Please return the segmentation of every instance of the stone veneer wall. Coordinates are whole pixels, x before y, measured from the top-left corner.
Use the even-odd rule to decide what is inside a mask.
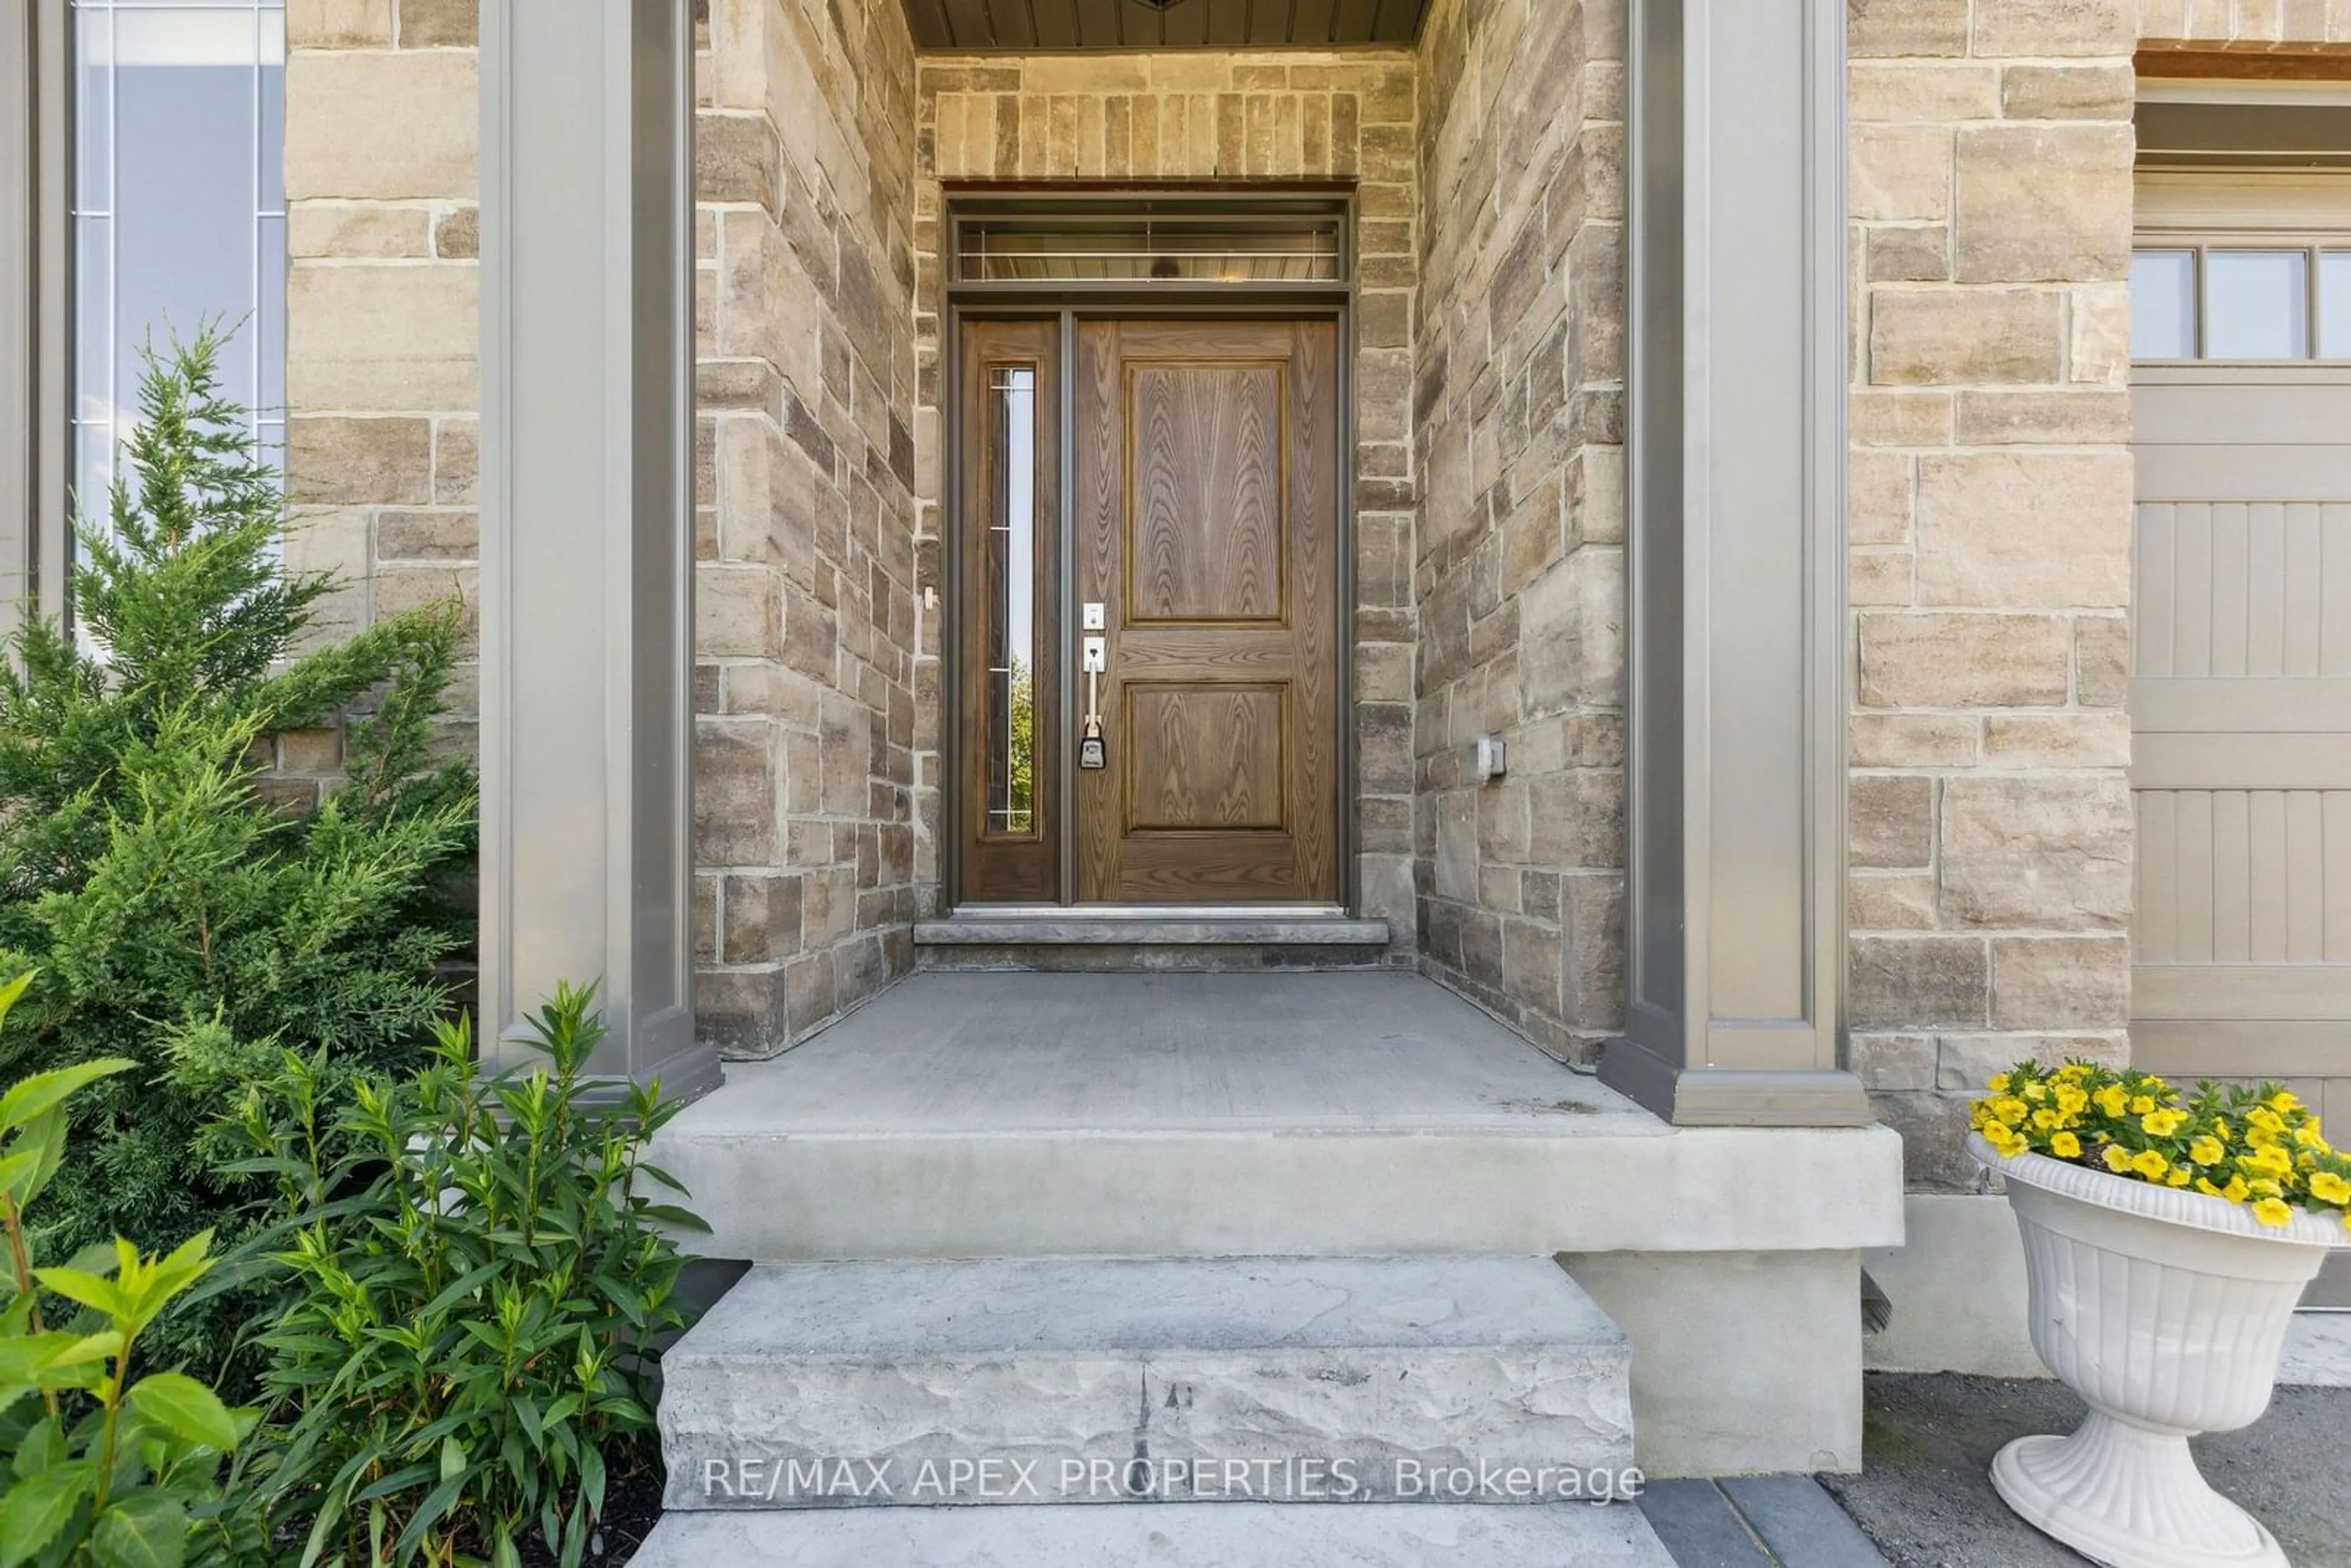
[[[1412,692],[1415,612],[1411,580],[1416,473],[1412,438],[1413,299],[1416,280],[1415,60],[1400,49],[929,57],[921,63],[916,110],[919,392],[914,420],[924,584],[946,592],[941,563],[942,180],[1353,178],[1359,182],[1358,283],[1355,337],[1355,627],[1353,674],[1363,911],[1389,920],[1398,956],[1411,952]],[[924,614],[918,729],[922,769],[916,879],[927,889],[939,886],[945,833],[939,815],[940,617]]]
[[[913,47],[898,0],[697,0],[700,376],[697,533],[696,937],[704,1037],[735,1053],[778,1050],[910,965],[914,587],[911,493]],[[476,591],[475,0],[289,0],[287,182],[290,214],[288,486],[307,503],[288,562],[338,572],[352,585],[329,606],[328,632],[435,596]],[[288,737],[280,763],[301,780],[330,777],[339,760],[332,733]]]
[[[701,1031],[726,1051],[760,1055],[784,1047],[909,968],[917,894],[913,842],[918,615],[914,525],[914,50],[901,0],[714,0],[697,135],[701,197],[700,402],[706,469],[698,519],[695,831]]]
[[[290,569],[333,571],[349,585],[320,607],[320,632],[339,636],[379,616],[455,593],[475,600],[477,416],[476,103],[474,0],[288,0],[285,172],[287,209],[287,474],[298,525],[285,552]],[[281,737],[277,760],[281,782],[310,792],[340,768],[339,734],[317,730]],[[476,673],[470,664],[459,671],[451,743],[471,751]]]
[[[938,580],[938,178],[1357,173],[1366,180],[1360,392],[1358,677],[1369,904],[1400,924],[1415,900],[1430,967],[1567,1056],[1614,1024],[1621,955],[1621,5],[1440,0],[1419,52],[937,59],[917,66],[894,0],[716,0],[702,121],[704,403],[700,943],[710,1032],[738,1051],[784,1044],[904,967],[904,923],[937,880],[937,623],[917,595]],[[2126,377],[2132,51],[2139,47],[2291,50],[2351,43],[2351,0],[1850,0],[1854,246],[1852,982],[1855,1058],[1926,1186],[1966,1183],[1957,1101],[2014,1054],[2125,1053],[2132,825],[2125,769],[2130,483]],[[288,560],[345,574],[335,625],[472,585],[475,438],[473,0],[288,0],[289,473],[308,520]],[[1458,779],[1457,744],[1488,731],[1512,741],[1510,777],[1480,789]],[[289,737],[289,773],[330,775],[332,736]]]
[[[1852,1004],[1855,1059],[1885,1118],[1903,1132],[1914,1186],[1975,1186],[1983,1179],[1960,1151],[1963,1100],[1991,1072],[2023,1054],[2127,1059],[2135,824],[2126,775],[2131,516],[2127,268],[2133,223],[2133,53],[2141,48],[2297,50],[2351,42],[2351,0],[1850,0],[1855,306],[1851,587],[1858,664],[1852,738]]]
[[[1422,34],[1424,236],[1415,391],[1416,451],[1425,480],[1412,583],[1421,634],[1415,736],[1417,911],[1425,966],[1563,1058],[1583,1062],[1621,1020],[1625,904],[1624,245],[1624,5],[1604,0],[1439,0]],[[1508,775],[1493,783],[1465,777],[1464,748],[1479,734],[1499,734],[1508,744]]]
[[[1903,1132],[1913,1185],[1972,1185],[1981,1178],[1962,1151],[1964,1097],[2018,1056],[2126,1058],[2134,851],[2126,691],[2133,485],[2127,386],[2135,22],[2131,0],[1853,0],[1850,16],[1855,329],[1850,588],[1858,664],[1851,736],[1853,1053],[1885,1119]]]

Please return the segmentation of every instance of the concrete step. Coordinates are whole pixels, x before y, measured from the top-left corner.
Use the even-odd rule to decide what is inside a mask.
[[[1622,1494],[1633,1458],[1628,1344],[1619,1330],[1561,1269],[1543,1258],[1071,1259],[882,1261],[761,1265],[746,1276],[665,1355],[660,1415],[671,1510],[744,1510],[934,1503],[1370,1501],[1533,1503]]]
[[[944,1509],[891,1508],[833,1511],[667,1514],[632,1560],[633,1568],[745,1568],[765,1563],[807,1568],[1670,1568],[1672,1560],[1633,1504],[1568,1504],[1502,1511],[1465,1505],[1358,1508],[1196,1503],[1123,1509]]]
[[[1060,910],[1010,913],[964,912],[946,919],[918,922],[913,934],[919,967],[929,969],[961,970],[1131,972],[1309,970],[1377,967],[1385,956],[1391,932],[1385,920],[1353,918],[1324,912],[1187,914],[1182,911],[1101,914]]]

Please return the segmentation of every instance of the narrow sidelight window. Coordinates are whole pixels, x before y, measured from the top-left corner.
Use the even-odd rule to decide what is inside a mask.
[[[283,186],[285,0],[72,0],[75,306],[72,404],[76,500],[84,514],[102,514],[120,445],[135,420],[141,349],[151,335],[159,348],[211,319],[240,328],[224,357],[225,394],[252,409],[256,434],[272,449],[283,444],[287,245]]]
[[[1036,601],[1038,523],[1036,494],[1036,369],[1032,366],[997,366],[988,371],[988,457],[993,504],[987,547],[988,598],[987,666],[987,830],[991,835],[1029,837],[1036,831]]]

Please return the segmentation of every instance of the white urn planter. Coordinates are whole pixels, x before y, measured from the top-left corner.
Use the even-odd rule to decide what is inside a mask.
[[[2243,1206],[2028,1154],[2004,1159],[1979,1136],[1970,1138],[1975,1157],[2004,1176],[2026,1254],[2032,1344],[2044,1364],[2091,1406],[2086,1421],[2070,1437],[2032,1436],[2007,1444],[1993,1459],[1992,1480],[2002,1500],[2034,1527],[2110,1568],[2288,1568],[2288,1560],[2271,1531],[2203,1480],[2187,1444],[2190,1434],[2237,1429],[2258,1418],[2271,1401],[2284,1332],[2302,1291],[2345,1233],[2338,1222],[2298,1210],[2286,1228],[2262,1227]]]

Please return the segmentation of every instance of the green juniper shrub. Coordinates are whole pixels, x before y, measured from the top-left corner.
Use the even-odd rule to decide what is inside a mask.
[[[646,1084],[616,1097],[585,1068],[604,1030],[590,988],[561,988],[530,1021],[546,1061],[495,1073],[477,1063],[467,1022],[438,1024],[429,1065],[402,1082],[360,1081],[339,1116],[327,1113],[318,1058],[287,1052],[277,1081],[250,1092],[238,1122],[256,1155],[246,1167],[277,1181],[282,1218],[268,1245],[292,1278],[287,1298],[257,1339],[267,1357],[263,1504],[277,1540],[300,1542],[301,1564],[518,1564],[529,1541],[567,1568],[580,1563],[603,1511],[609,1479],[656,1462],[648,1376],[662,1339],[685,1322],[675,1291],[685,1260],[671,1232],[707,1228],[655,1191],[684,1189],[643,1157],[651,1138],[680,1108]]]
[[[164,1312],[213,1268],[210,1233],[199,1233],[165,1256],[147,1255],[122,1239],[64,1266],[44,1266],[28,1209],[63,1166],[69,1098],[135,1066],[129,1061],[99,1059],[22,1079],[0,1096],[0,1228],[6,1248],[8,1303],[0,1320],[0,1568],[178,1568],[190,1563],[228,1568],[266,1560],[265,1541],[225,1483],[224,1464],[255,1423],[254,1411],[230,1411],[205,1384],[175,1371],[132,1375],[140,1342]],[[30,972],[0,986],[0,1020],[24,993]]]
[[[472,864],[475,786],[466,767],[434,761],[432,746],[463,630],[453,604],[388,617],[338,643],[319,645],[313,621],[332,580],[285,568],[286,508],[277,478],[217,383],[221,335],[209,328],[167,353],[150,352],[127,476],[111,486],[105,525],[83,524],[73,627],[33,619],[13,636],[0,666],[0,971],[37,964],[47,977],[0,1048],[0,1077],[115,1057],[136,1067],[94,1084],[73,1113],[82,1155],[57,1176],[49,1222],[64,1252],[129,1231],[174,1241],[210,1228],[234,1240],[230,1218],[256,1191],[223,1168],[236,1150],[207,1130],[287,1046],[319,1055],[328,1077],[414,1064],[433,1021],[450,1010],[442,968],[471,943],[465,915],[444,891]],[[268,737],[330,723],[350,711],[345,781],[304,810],[271,799],[264,777]],[[228,1376],[241,1295],[217,1291],[201,1310],[178,1310],[152,1329],[178,1358]]]

